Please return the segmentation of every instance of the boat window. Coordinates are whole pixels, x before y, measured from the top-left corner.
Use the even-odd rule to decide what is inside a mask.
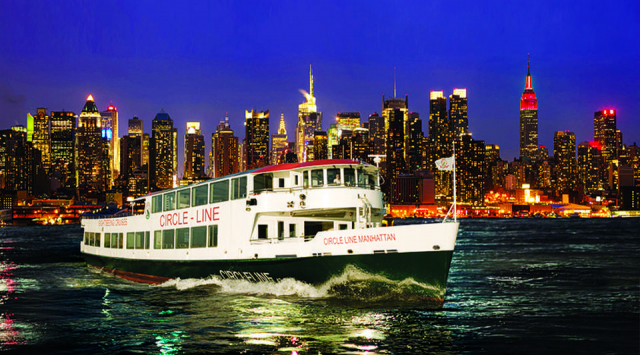
[[[317,169],[311,171],[311,182],[313,187],[323,186],[324,182],[323,177],[324,173],[323,169]]]
[[[307,188],[309,185],[309,173],[308,171],[304,171],[303,174],[303,184],[304,188]]]
[[[347,230],[348,228],[348,224],[339,224],[339,230]]]
[[[345,168],[343,172],[344,174],[344,181],[346,186],[355,186],[355,170],[351,168]]]
[[[118,241],[118,233],[112,233],[111,236],[111,248],[119,248]]]
[[[258,239],[267,239],[268,237],[268,225],[258,225]]]
[[[129,232],[127,233],[126,248],[129,249],[134,249],[135,241],[135,233],[133,232]]]
[[[238,178],[232,180],[232,200],[246,198],[247,194],[247,180],[246,176]]]
[[[154,249],[162,249],[162,232],[161,230],[158,230],[154,231]]]
[[[330,230],[334,228],[333,222],[327,221],[304,221],[304,233],[305,237],[310,237],[315,236],[318,232]]]
[[[206,185],[200,185],[202,186],[194,187],[192,190],[193,197],[192,204],[194,206],[199,206],[204,205],[208,203],[208,186]]]
[[[356,180],[358,188],[359,187],[366,187],[366,185],[364,183],[364,173],[363,169],[357,169],[356,172],[357,176],[357,180]]]
[[[229,200],[229,180],[224,180],[222,181],[215,182],[210,185],[210,203],[224,202]]]
[[[84,239],[84,243],[85,245],[89,245],[89,237],[90,233],[89,232],[85,232]]]
[[[190,206],[190,199],[191,189],[187,188],[188,189],[183,189],[179,191],[178,192],[178,209],[189,208]]]
[[[162,196],[164,197],[163,211],[170,211],[175,209],[175,192],[169,192],[171,193],[166,193]]]
[[[270,174],[263,174],[255,175],[253,181],[254,179],[253,184],[254,184],[253,189],[254,193],[259,193],[263,191],[272,191],[273,189],[273,174],[268,173]]]
[[[124,235],[123,233],[119,233],[118,236],[118,247],[119,249],[123,249],[124,245]]]
[[[201,226],[199,227],[192,227],[191,230],[191,248],[201,248],[206,247],[206,243],[207,231],[205,226]]]
[[[136,232],[135,243],[135,249],[143,249],[144,247],[144,232]]]
[[[327,169],[327,179],[330,185],[339,185],[341,184],[340,173],[340,169],[334,168],[329,168],[331,169]]]
[[[299,177],[298,175],[294,175],[294,186],[298,186],[299,184]]]
[[[111,246],[111,240],[110,233],[105,233],[104,236],[104,247],[106,248],[110,248]]]
[[[100,247],[101,245],[101,233],[96,233],[95,236],[96,243],[95,246]]]
[[[285,186],[285,179],[283,178],[279,178],[278,181],[279,181],[278,186],[280,188],[284,188]]]
[[[210,225],[209,228],[209,242],[208,246],[211,247],[217,247],[218,245],[218,225]]]
[[[178,228],[180,229],[176,229],[176,248],[188,248],[189,246],[189,228]]]
[[[290,224],[289,227],[289,237],[292,238],[296,237],[296,224]]]
[[[175,230],[172,229],[168,230],[163,230],[163,240],[162,245],[163,249],[173,249],[174,247],[174,231]]]
[[[162,212],[162,195],[152,196],[152,213]]]
[[[282,221],[278,221],[277,226],[277,231],[278,239],[280,240],[284,240],[284,232],[285,234],[284,227],[284,222]]]
[[[151,232],[147,231],[145,233],[145,249],[149,249],[150,247],[150,233]]]

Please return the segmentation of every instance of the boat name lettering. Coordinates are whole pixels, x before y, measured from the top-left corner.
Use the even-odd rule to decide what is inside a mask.
[[[171,226],[176,226],[185,225],[189,224],[189,220],[194,218],[189,218],[189,211],[185,211],[181,213],[177,212],[167,213],[160,216],[160,227]],[[195,223],[210,222],[219,220],[219,206],[213,207],[203,208],[195,211]]]
[[[162,227],[167,226],[186,225],[187,223],[188,215],[188,211],[184,211],[181,216],[178,212],[164,214],[160,216],[160,226]]]
[[[100,227],[109,226],[127,226],[127,219],[123,218],[118,218],[114,219],[100,219],[98,223]]]
[[[330,237],[324,238],[324,245],[335,245],[352,244],[374,242],[395,241],[396,237],[394,233],[390,233],[386,234],[382,232],[381,234],[369,235],[350,236]]]
[[[269,281],[274,282],[273,278],[269,276],[269,273],[257,272],[248,272],[230,271],[220,270],[220,276],[224,281],[224,279],[245,280],[253,282],[264,282]]]

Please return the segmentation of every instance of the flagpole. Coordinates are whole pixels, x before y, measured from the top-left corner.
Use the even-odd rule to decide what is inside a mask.
[[[457,222],[457,209],[456,188],[456,168],[455,147],[455,138],[453,141],[453,196],[454,216],[454,222]]]

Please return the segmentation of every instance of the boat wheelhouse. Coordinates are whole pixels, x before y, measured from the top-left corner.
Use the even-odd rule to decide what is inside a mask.
[[[158,283],[175,278],[204,278],[212,276],[253,281],[276,281],[288,277],[314,284],[324,283],[351,267],[396,282],[411,279],[418,285],[419,294],[442,299],[458,229],[458,223],[443,223],[390,227],[383,227],[384,206],[377,167],[352,160],[321,160],[309,162],[269,166],[152,194],[134,200],[131,205],[131,215],[108,218],[83,218],[84,236],[80,249],[89,265],[102,268],[119,276],[141,282]]]

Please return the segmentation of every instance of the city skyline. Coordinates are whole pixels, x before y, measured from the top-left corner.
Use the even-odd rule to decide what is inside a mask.
[[[148,9],[142,4],[82,5],[83,6],[6,3],[13,16],[4,11],[0,28],[8,40],[2,48],[0,122],[4,129],[16,124],[26,125],[26,113],[35,114],[38,107],[79,113],[87,95],[92,94],[100,112],[112,104],[119,110],[120,136],[126,135],[122,122],[138,115],[144,122],[144,131],[149,133],[152,119],[163,109],[173,117],[179,135],[184,137],[186,122],[199,121],[207,141],[228,111],[231,128],[242,139],[245,110],[269,111],[278,117],[283,111],[288,132],[295,132],[298,106],[306,100],[299,90],[307,90],[308,65],[313,65],[318,111],[324,112],[323,130],[327,130],[338,112],[360,112],[364,122],[371,113],[382,114],[381,96],[392,97],[396,86],[398,98],[409,94],[409,110],[421,114],[425,136],[428,132],[429,92],[435,90],[451,96],[454,88],[467,88],[469,129],[473,137],[501,147],[501,158],[510,161],[519,155],[519,103],[526,77],[527,54],[531,52],[531,74],[539,106],[539,144],[552,149],[554,131],[574,131],[577,143],[593,140],[593,112],[607,108],[615,109],[624,144],[632,144],[640,135],[637,113],[640,109],[640,99],[633,85],[640,79],[633,62],[640,50],[631,46],[639,28],[631,15],[638,12],[637,4],[583,5],[578,8],[537,4],[487,12],[493,5],[468,4],[455,13],[461,21],[450,25],[437,17],[455,9],[449,5],[425,5],[407,2],[385,9],[347,4],[345,14],[306,4],[284,6],[261,4],[240,9],[228,4],[191,3],[181,8],[163,2]],[[54,17],[104,16],[113,16],[114,26],[96,27],[72,21],[46,25]],[[332,18],[341,27],[315,25]],[[308,25],[299,17],[310,12],[315,15]],[[216,19],[209,29],[195,20]],[[279,120],[270,121],[270,134],[277,132]],[[523,26],[513,18],[529,19],[530,26]],[[164,28],[154,19],[172,19]],[[485,10],[486,18],[478,18],[473,10]],[[51,14],[36,22],[38,13]],[[300,26],[310,31],[295,31]]]

